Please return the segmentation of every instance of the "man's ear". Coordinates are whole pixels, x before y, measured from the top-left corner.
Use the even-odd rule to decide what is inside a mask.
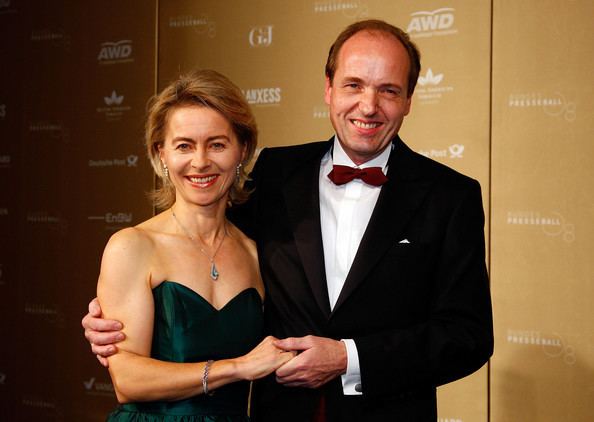
[[[325,103],[328,105],[330,105],[331,96],[332,92],[332,83],[329,78],[330,77],[326,77],[325,82],[325,96],[324,94]]]

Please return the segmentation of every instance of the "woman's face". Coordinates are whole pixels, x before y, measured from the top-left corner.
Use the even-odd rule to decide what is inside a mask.
[[[222,201],[226,203],[229,190],[235,180],[237,166],[241,163],[245,155],[245,147],[240,144],[228,120],[220,113],[210,108],[203,106],[185,106],[174,109],[170,114],[167,125],[164,144],[160,150],[161,161],[169,168],[169,177],[176,190],[176,202],[183,201],[196,205],[205,206],[213,205]]]

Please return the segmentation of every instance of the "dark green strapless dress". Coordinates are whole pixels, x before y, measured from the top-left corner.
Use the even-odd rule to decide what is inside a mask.
[[[244,355],[259,343],[263,336],[262,302],[256,288],[248,288],[229,301],[222,309],[218,310],[194,291],[176,282],[165,281],[154,289],[155,316],[151,357],[164,361],[177,362],[196,362],[225,359]],[[249,382],[236,382],[217,389],[212,396],[201,395],[178,401],[159,401],[130,403],[121,405],[109,415],[108,422],[155,422],[159,421],[176,422],[240,422],[249,421],[247,414],[247,404],[249,389]],[[196,374],[196,380],[200,382],[201,374]]]

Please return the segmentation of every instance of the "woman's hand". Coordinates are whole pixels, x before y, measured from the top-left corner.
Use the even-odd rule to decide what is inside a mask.
[[[257,346],[251,351],[245,355],[238,358],[234,359],[236,364],[239,378],[251,381],[257,379],[264,377],[275,371],[281,366],[296,356],[296,352],[290,351],[286,351],[277,347],[272,343],[278,339],[272,336],[268,336]]]

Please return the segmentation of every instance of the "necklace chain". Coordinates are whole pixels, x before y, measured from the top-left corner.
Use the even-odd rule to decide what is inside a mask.
[[[173,209],[171,209],[173,217],[177,224],[182,230],[189,239],[197,246],[199,250],[203,255],[207,257],[210,263],[210,276],[212,280],[216,281],[219,277],[219,273],[216,267],[214,260],[218,252],[222,245],[224,240],[227,235],[227,231],[226,224],[224,226],[223,236],[222,237],[212,256],[212,257],[196,242],[196,238],[190,234],[188,230],[183,226],[177,217]]]

